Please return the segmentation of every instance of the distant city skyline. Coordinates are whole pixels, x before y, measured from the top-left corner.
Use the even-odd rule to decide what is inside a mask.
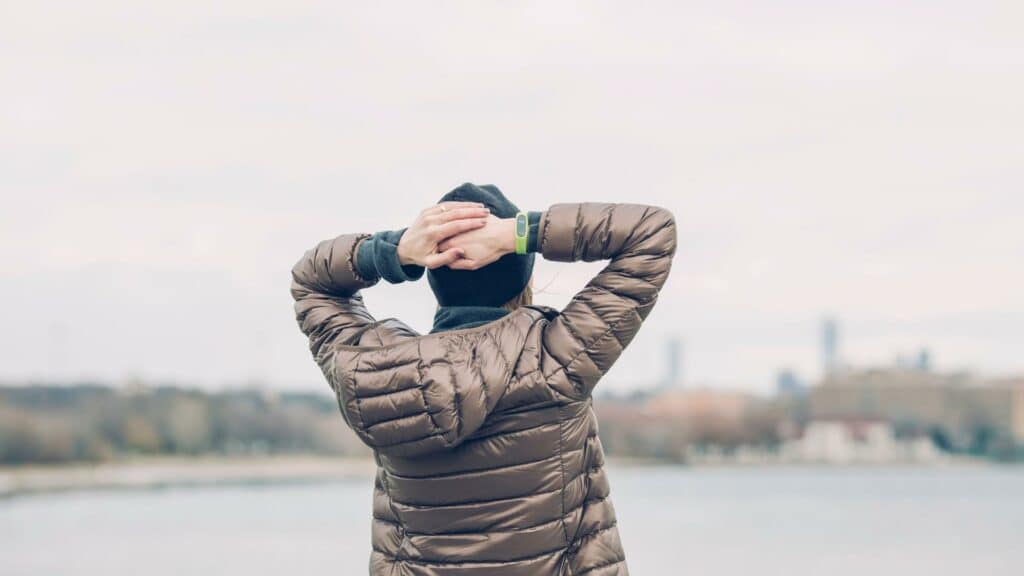
[[[0,22],[0,185],[5,201],[0,220],[0,381],[140,378],[217,388],[256,380],[287,389],[322,389],[324,382],[295,323],[288,289],[290,268],[306,249],[333,235],[407,226],[421,208],[463,182],[494,183],[525,209],[540,210],[555,202],[612,201],[659,204],[675,212],[680,243],[672,274],[650,319],[602,385],[614,390],[653,385],[664,379],[666,340],[685,342],[685,383],[771,391],[783,367],[810,381],[821,372],[820,321],[828,314],[842,322],[842,361],[857,365],[887,364],[925,348],[935,370],[967,369],[989,374],[1024,373],[1024,326],[1024,164],[1024,63],[1023,4],[988,2],[942,5],[941,15],[931,3],[696,3],[594,4],[412,3],[398,7],[351,3],[285,5],[147,3],[126,11],[119,3],[94,2],[53,8],[39,3],[11,3]],[[398,317],[425,332],[435,307],[425,281],[409,286],[377,286],[364,293],[376,317]],[[539,303],[561,307],[602,265],[538,261],[534,279]]]

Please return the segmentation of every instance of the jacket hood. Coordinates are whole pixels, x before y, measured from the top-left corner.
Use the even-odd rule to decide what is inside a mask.
[[[422,335],[397,319],[387,319],[367,326],[346,345],[334,346],[334,359],[326,365],[335,373],[329,377],[346,421],[364,443],[384,454],[407,457],[427,454],[456,447],[477,430],[508,388],[517,361],[523,350],[529,328],[543,317],[558,312],[546,307],[532,305],[522,307],[494,321],[478,326]]]

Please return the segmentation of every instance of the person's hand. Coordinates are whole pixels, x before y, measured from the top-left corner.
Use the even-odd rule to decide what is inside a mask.
[[[431,269],[450,264],[463,256],[462,248],[457,247],[439,248],[439,244],[456,235],[484,227],[490,212],[482,203],[472,202],[443,202],[424,209],[413,223],[402,235],[397,248],[399,260],[402,265],[418,265]]]
[[[463,256],[448,264],[449,268],[460,270],[474,270],[490,264],[505,255],[515,251],[515,219],[500,219],[493,215],[489,215],[484,226],[467,231],[447,239],[439,244],[439,250],[443,251],[452,250],[460,250]]]

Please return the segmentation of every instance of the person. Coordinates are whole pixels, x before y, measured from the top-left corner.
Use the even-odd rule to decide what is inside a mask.
[[[593,387],[618,358],[652,310],[670,270],[677,243],[674,216],[664,208],[636,204],[566,203],[551,205],[546,211],[522,212],[495,186],[465,183],[443,196],[439,203],[424,210],[408,228],[372,234],[343,234],[310,248],[293,267],[291,289],[296,317],[314,358],[336,396],[345,422],[373,452],[377,466],[373,494],[369,571],[370,575],[464,576],[627,575],[628,569],[617,525],[592,398]],[[421,334],[396,318],[377,320],[367,311],[360,291],[383,280],[394,283],[418,280],[425,272],[438,304],[430,333]],[[559,262],[611,260],[561,311],[532,303],[531,280],[535,254]]]

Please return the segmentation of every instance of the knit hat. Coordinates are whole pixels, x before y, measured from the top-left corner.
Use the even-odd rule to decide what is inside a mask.
[[[522,255],[510,253],[477,270],[457,270],[444,266],[427,270],[428,282],[440,306],[500,306],[520,293],[527,285],[532,274],[534,253]],[[443,196],[439,202],[452,201],[467,201],[483,203],[497,218],[514,218],[519,211],[518,207],[505,197],[496,186],[465,183]]]

